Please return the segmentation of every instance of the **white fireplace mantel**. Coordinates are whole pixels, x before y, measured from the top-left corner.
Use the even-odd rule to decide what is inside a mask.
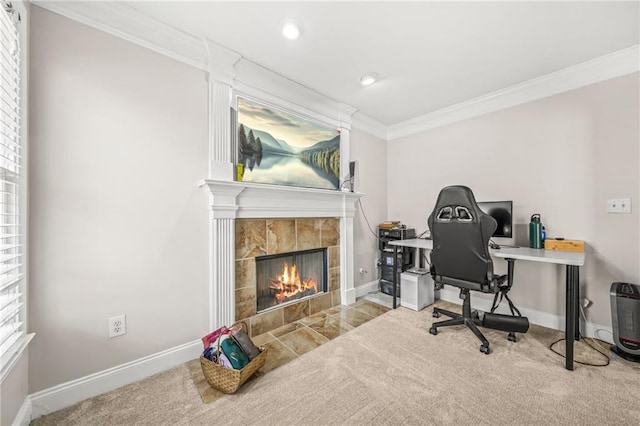
[[[354,247],[353,220],[356,210],[356,202],[365,194],[331,190],[306,188],[287,186],[204,179],[197,184],[208,190],[210,202],[210,328],[215,329],[223,325],[229,325],[235,321],[235,218],[275,218],[340,217],[340,262],[341,298],[342,304],[355,303],[354,273]]]
[[[242,182],[235,182],[211,180],[206,179],[199,182],[199,186],[208,188],[211,195],[210,206],[215,218],[269,218],[314,217],[355,217],[355,203],[365,194],[332,190]]]

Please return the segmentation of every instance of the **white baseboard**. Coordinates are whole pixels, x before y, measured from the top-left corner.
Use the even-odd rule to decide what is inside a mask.
[[[378,290],[378,280],[374,281],[372,281],[355,287],[356,293],[356,298],[358,298],[366,295],[369,293],[374,292]]]
[[[17,414],[12,424],[14,426],[28,426],[32,418],[32,402],[30,396],[27,396],[24,401]]]
[[[527,317],[530,323],[557,330],[565,330],[565,317],[536,310],[519,307],[521,314]],[[594,337],[608,342],[613,344],[613,336],[611,327],[588,322],[581,318],[581,330],[586,337]],[[440,299],[457,304],[461,304],[458,290],[444,288],[439,291]],[[472,299],[472,308],[487,312],[491,310],[492,300],[477,297]],[[509,308],[507,303],[502,303],[495,312],[502,314],[510,314]],[[601,335],[598,331],[605,331],[608,335]]]
[[[191,360],[198,358],[202,351],[202,343],[199,339],[182,345],[99,372],[34,393],[27,398],[30,402],[28,407],[21,407],[30,412],[29,420],[39,417],[72,405],[86,399],[118,388],[164,371]]]

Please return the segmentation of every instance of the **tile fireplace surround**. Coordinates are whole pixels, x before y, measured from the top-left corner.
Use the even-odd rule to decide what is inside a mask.
[[[353,219],[356,211],[355,204],[363,194],[339,191],[206,179],[198,184],[209,191],[210,227],[210,273],[209,286],[210,328],[215,329],[223,325],[229,325],[238,320],[245,320],[251,326],[251,335],[258,335],[322,310],[341,304],[355,303]],[[295,251],[328,246],[329,272],[328,292],[302,301],[256,315],[255,286],[255,256],[290,251],[295,243]]]
[[[243,320],[249,325],[252,337],[256,336],[329,308],[340,305],[340,273],[339,218],[297,218],[295,219],[237,219],[235,223],[235,314],[236,320]],[[296,303],[274,308],[266,312],[256,315],[256,257],[266,255],[318,248],[328,247],[328,291]]]

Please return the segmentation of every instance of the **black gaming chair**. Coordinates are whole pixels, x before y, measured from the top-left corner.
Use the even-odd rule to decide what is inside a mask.
[[[482,343],[479,350],[487,355],[490,351],[489,343],[477,326],[483,326],[509,332],[509,340],[516,341],[515,332],[526,332],[528,328],[528,320],[523,317],[508,298],[512,316],[494,314],[498,293],[505,297],[512,284],[514,260],[508,259],[508,275],[494,276],[493,263],[488,246],[490,238],[497,227],[495,219],[481,211],[471,190],[465,186],[450,186],[441,190],[434,209],[428,219],[433,241],[433,248],[431,252],[431,272],[436,288],[448,285],[460,288],[460,298],[463,299],[462,315],[435,307],[432,316],[439,317],[441,313],[452,319],[434,323],[429,331],[436,336],[440,327],[466,324]],[[481,319],[477,311],[472,312],[470,305],[470,290],[496,295],[491,313],[485,313]]]

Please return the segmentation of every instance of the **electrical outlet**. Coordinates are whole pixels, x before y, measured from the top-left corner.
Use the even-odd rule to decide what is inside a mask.
[[[368,271],[363,268],[359,268],[359,273],[362,274],[366,274]]]
[[[109,338],[111,338],[126,334],[126,315],[119,315],[121,316],[109,317]]]
[[[607,213],[631,213],[631,198],[622,198],[618,199],[611,199],[607,200]]]

